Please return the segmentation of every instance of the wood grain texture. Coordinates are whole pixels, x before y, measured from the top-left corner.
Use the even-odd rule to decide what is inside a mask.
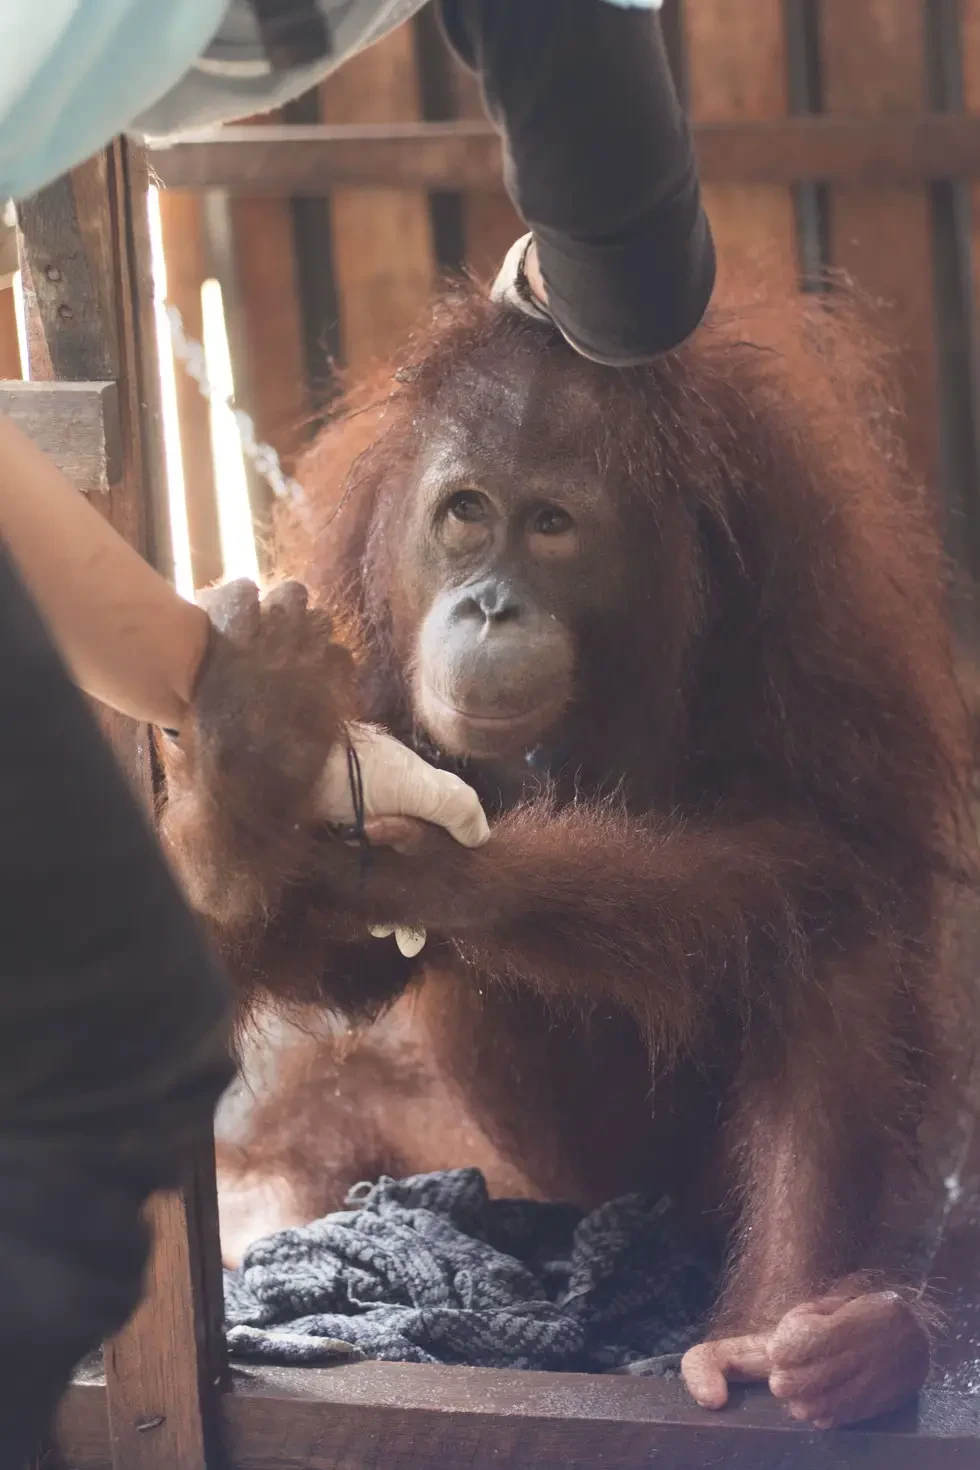
[[[199,1246],[190,1228],[187,1206],[181,1194],[157,1196],[148,1207],[156,1240],[143,1301],[126,1329],[105,1347],[105,1366],[108,1389],[109,1440],[112,1470],[207,1470],[206,1435],[202,1414],[191,1251]]]
[[[794,1425],[768,1393],[735,1390],[731,1409],[716,1415],[697,1409],[676,1381],[369,1363],[334,1369],[237,1369],[234,1390],[223,1400],[228,1470],[510,1470],[723,1470],[931,1470],[975,1470],[980,1454],[980,1406],[975,1398],[930,1392],[901,1415],[841,1434],[823,1434]],[[73,1388],[62,1409],[61,1436],[66,1457],[75,1470],[107,1470],[105,1412],[97,1385]]]
[[[13,285],[0,286],[0,380],[17,380],[22,378],[23,371],[17,325],[17,315]]]
[[[515,240],[526,232],[527,227],[515,209],[502,185],[493,190],[469,191],[463,198],[464,265],[480,283],[490,285],[494,279],[506,253]],[[453,90],[458,118],[466,120],[486,119],[477,78],[450,55],[448,60],[452,68]]]
[[[29,367],[31,379],[108,380],[118,377],[119,359],[115,303],[112,298],[112,256],[107,155],[99,155],[21,205],[18,212],[28,332]]]
[[[288,200],[239,197],[231,200],[232,225],[238,266],[242,320],[242,334],[246,355],[244,378],[246,386],[245,407],[252,416],[259,439],[274,446],[287,472],[291,473],[311,408],[307,380],[292,215]]]
[[[412,328],[430,298],[435,279],[435,260],[428,196],[418,190],[339,188],[330,196],[334,271],[341,312],[341,340],[345,366],[357,375],[382,357]],[[341,68],[321,89],[321,115],[327,123],[352,122],[376,124],[419,119],[421,106],[412,27],[403,26]]]
[[[125,229],[115,210],[115,161],[111,155],[102,153],[21,205],[18,212],[27,327],[28,370],[32,381],[117,382],[122,373],[113,235],[114,228]],[[142,482],[131,455],[141,453],[139,435],[132,439],[132,409],[125,391],[118,396],[120,442],[124,445],[122,473],[102,492],[92,495],[92,502],[135,549],[145,553],[148,545]],[[148,800],[150,784],[147,733],[123,717],[96,704],[95,712],[133,786]]]
[[[938,385],[933,302],[932,212],[926,187],[883,184],[865,188],[840,183],[830,190],[830,263],[844,269],[882,306],[883,323],[901,349],[898,372],[907,418],[907,440],[917,471],[938,485],[939,468]],[[927,105],[924,0],[821,0],[821,68],[826,113],[879,115],[888,118],[924,111]]]
[[[213,1303],[220,1295],[220,1271],[216,1265],[217,1209],[213,1178],[204,1161],[179,1195],[162,1196],[150,1203],[155,1238],[144,1301],[127,1327],[106,1348],[106,1371],[114,1470],[204,1470],[216,1443],[216,1403],[222,1348]],[[123,435],[127,456],[123,486],[143,510],[146,549],[159,566],[162,519],[154,510],[167,500],[156,365],[145,154],[126,145],[115,145],[110,154],[109,201],[115,251],[113,260],[119,348]]]
[[[307,374],[299,272],[292,205],[288,197],[274,198],[244,195],[228,199],[229,219],[235,262],[240,320],[237,341],[244,361],[235,363],[236,395],[254,421],[259,439],[274,446],[287,472],[291,472],[312,410]],[[279,110],[243,121],[243,128],[283,124],[283,113]]]
[[[209,405],[197,385],[178,363],[174,369],[191,566],[195,589],[219,579],[223,568],[211,445]],[[188,336],[201,343],[203,336],[201,287],[208,274],[201,200],[193,195],[170,189],[160,191],[159,199],[167,281],[167,300],[179,310]]]
[[[364,190],[393,188],[500,193],[502,175],[500,140],[489,122],[460,120],[425,123],[230,127],[153,152],[154,170],[173,189],[206,190],[213,188],[264,196],[321,196],[329,188],[353,184]],[[878,186],[886,183],[920,185],[931,178],[980,177],[980,117],[918,113],[904,116],[796,116],[763,121],[696,122],[693,131],[701,178],[707,183],[786,185],[799,181],[836,181]]]
[[[967,113],[973,115],[973,121],[980,123],[980,0],[960,0],[961,49],[963,92],[963,106]],[[980,181],[972,183],[969,188],[970,236],[970,261],[972,268],[972,292],[974,308],[971,329],[974,362],[978,362],[978,341],[977,306],[980,301],[980,207]]]
[[[780,0],[753,0],[752,6],[732,6],[729,0],[688,0],[684,8],[689,103],[692,118],[697,122],[754,121],[783,118],[788,112],[788,62],[784,7]],[[705,183],[704,202],[715,238],[719,263],[717,297],[725,298],[730,279],[762,271],[776,290],[793,289],[798,277],[795,207],[789,188],[781,184]]]
[[[117,387],[116,383],[1,381],[0,386],[0,412],[9,418],[50,457],[72,484],[83,493],[95,496],[106,495],[122,478],[122,458]]]

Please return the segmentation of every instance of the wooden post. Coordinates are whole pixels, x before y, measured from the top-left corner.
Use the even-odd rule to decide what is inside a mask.
[[[29,283],[31,377],[117,382],[122,456],[118,481],[91,499],[132,544],[166,570],[170,563],[154,337],[145,158],[119,143],[21,207],[23,264]],[[113,1470],[205,1470],[213,1415],[213,1389],[220,1376],[220,1266],[216,1266],[217,1224],[212,1157],[203,1159],[183,1194],[158,1198],[149,1207],[156,1241],[145,1300],[130,1324],[105,1349],[105,1369]],[[149,802],[152,795],[152,769],[146,728],[114,716],[104,722],[118,756]]]
[[[980,0],[960,0],[963,104],[966,111],[980,114]],[[972,255],[974,294],[980,286],[980,184],[972,180],[970,184]]]
[[[0,380],[21,379],[23,373],[17,327],[16,311],[13,285],[0,287]]]
[[[334,267],[341,312],[341,337],[345,366],[355,374],[364,371],[385,354],[414,325],[430,297],[435,277],[432,231],[427,195],[407,190],[342,188],[334,191],[331,202]],[[349,62],[320,89],[324,122],[378,122],[419,119],[420,99],[412,27],[406,25]]]
[[[230,201],[231,224],[237,265],[242,317],[240,340],[246,361],[234,364],[236,373],[242,371],[242,389],[237,395],[253,419],[258,437],[276,449],[287,473],[291,473],[311,409],[306,367],[292,207],[290,200],[235,196]],[[276,112],[260,120],[267,124],[281,120]]]
[[[830,262],[845,269],[864,288],[887,307],[901,355],[899,374],[907,412],[907,440],[917,472],[936,485],[939,477],[939,404],[933,304],[933,262],[930,200],[927,187],[881,185],[871,188],[835,184],[830,191]],[[924,4],[918,0],[823,0],[821,46],[823,103],[827,112],[871,115],[923,111],[927,106]]]
[[[482,191],[465,194],[462,201],[463,209],[464,263],[480,283],[491,284],[508,250],[515,240],[527,231],[502,185],[499,190],[491,192]],[[485,116],[478,85],[474,76],[457,64],[453,67],[453,81],[458,117],[465,119],[479,119]]]
[[[752,0],[752,5],[732,5],[729,0],[686,0],[684,12],[689,98],[692,117],[696,122],[761,121],[785,117],[789,111],[787,38],[784,7],[780,0]],[[705,205],[715,237],[719,263],[718,297],[724,299],[732,279],[758,274],[777,291],[794,288],[798,280],[798,259],[794,203],[789,187],[777,184],[741,184],[720,182],[704,186]]]
[[[209,405],[196,382],[176,362],[175,381],[191,567],[195,590],[205,586],[222,576],[222,559],[211,446]],[[201,287],[207,273],[202,201],[199,197],[178,191],[161,190],[159,195],[162,239],[166,266],[168,301],[179,310],[188,336],[201,343],[203,337]]]

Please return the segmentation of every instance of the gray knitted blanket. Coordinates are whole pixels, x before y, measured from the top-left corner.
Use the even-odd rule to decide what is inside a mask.
[[[697,1338],[697,1326],[717,1290],[716,1267],[686,1246],[669,1203],[630,1195],[586,1215],[571,1207],[518,1200],[490,1200],[481,1172],[465,1169],[357,1187],[348,1201],[349,1209],[263,1239],[250,1247],[241,1268],[224,1276],[229,1348],[235,1357],[282,1363],[325,1363],[364,1358],[406,1362],[594,1372],[623,1371],[642,1360],[681,1352]]]

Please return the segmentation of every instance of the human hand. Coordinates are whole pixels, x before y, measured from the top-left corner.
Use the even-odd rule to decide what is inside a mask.
[[[529,233],[516,241],[507,253],[491,289],[491,299],[505,305],[541,322],[551,323],[552,319],[547,305],[547,290],[539,264],[536,244],[533,235]]]
[[[436,769],[386,732],[363,723],[348,726],[348,738],[359,761],[363,790],[363,813],[367,822],[395,818],[414,818],[443,828],[464,847],[479,847],[490,837],[488,822],[476,795],[458,776]],[[352,823],[356,817],[349,776],[346,745],[340,743],[330,751],[316,792],[316,813],[331,824]]]
[[[489,826],[475,793],[456,776],[433,768],[405,746],[381,730],[361,724],[348,727],[348,738],[360,762],[365,837],[372,843],[407,855],[418,851],[424,842],[425,823],[443,828],[464,847],[480,847],[490,836]],[[355,816],[346,747],[338,746],[329,754],[317,794],[317,812],[331,823],[352,822]],[[399,951],[408,959],[419,954],[427,941],[425,928],[385,924],[370,926],[370,934],[379,939],[394,937]]]

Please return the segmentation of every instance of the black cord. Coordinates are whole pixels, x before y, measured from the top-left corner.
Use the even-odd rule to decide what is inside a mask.
[[[365,828],[366,811],[364,793],[363,774],[359,756],[349,736],[346,743],[346,754],[349,786],[354,814],[354,822],[350,835],[360,843],[362,869],[370,863],[371,851]]]

